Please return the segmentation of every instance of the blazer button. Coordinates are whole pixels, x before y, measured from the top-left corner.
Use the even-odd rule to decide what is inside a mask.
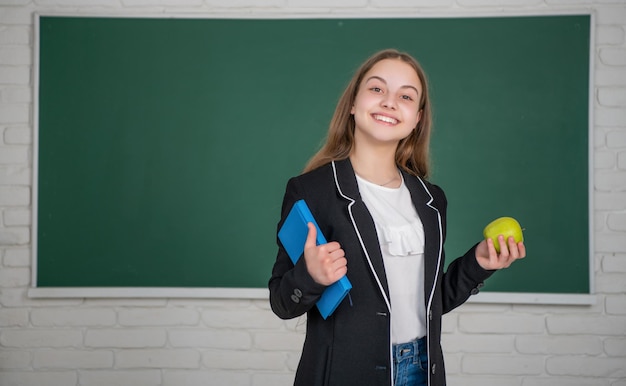
[[[470,292],[471,295],[475,295],[479,293],[479,289],[477,288],[473,288]]]
[[[301,290],[297,288],[295,290],[294,288],[294,293],[297,297],[301,298],[303,294]]]
[[[291,295],[291,300],[295,303],[299,303],[300,301],[300,297],[299,297],[294,294]]]

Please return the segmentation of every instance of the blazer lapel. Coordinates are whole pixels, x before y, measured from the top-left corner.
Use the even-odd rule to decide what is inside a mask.
[[[335,174],[335,181],[339,194],[347,200],[347,210],[349,215],[352,219],[354,229],[360,241],[365,257],[375,279],[390,311],[389,290],[379,243],[377,234],[373,219],[361,197],[353,168],[349,159],[338,161],[334,161],[333,166]]]
[[[437,208],[435,208],[433,203],[434,199],[424,182],[420,179],[403,171],[404,178],[411,195],[414,205],[423,224],[425,235],[425,249],[424,253],[425,275],[425,283],[424,284],[427,310],[431,303],[433,290],[436,282],[440,266],[443,262],[443,234],[441,214]]]

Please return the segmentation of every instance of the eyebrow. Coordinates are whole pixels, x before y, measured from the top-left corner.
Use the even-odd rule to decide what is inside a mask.
[[[366,79],[365,82],[366,83],[373,79],[375,79],[379,80],[384,83],[387,84],[387,82],[383,78],[374,75]],[[417,88],[411,85],[404,85],[399,88],[409,88],[414,90],[419,97],[420,94]]]

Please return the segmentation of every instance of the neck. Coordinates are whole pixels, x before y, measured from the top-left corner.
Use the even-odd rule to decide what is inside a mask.
[[[371,149],[368,151],[359,151],[356,146],[349,158],[351,162],[354,170],[357,175],[371,182],[382,186],[391,187],[399,187],[401,183],[401,178],[395,160],[395,148],[391,149]]]

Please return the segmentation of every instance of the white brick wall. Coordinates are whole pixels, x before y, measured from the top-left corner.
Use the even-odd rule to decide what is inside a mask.
[[[485,15],[593,11],[596,18],[594,71],[594,158],[595,280],[598,303],[591,306],[557,306],[494,304],[467,304],[444,318],[444,344],[450,386],[626,386],[626,0],[613,0],[283,0],[0,0],[0,386],[133,385],[188,385],[271,386],[292,384],[303,338],[305,320],[279,321],[270,311],[266,300],[108,299],[33,299],[26,296],[31,274],[31,211],[33,80],[33,12],[128,15],[163,14],[246,16],[253,12],[258,15],[318,16],[343,13],[357,16],[398,15]]]

